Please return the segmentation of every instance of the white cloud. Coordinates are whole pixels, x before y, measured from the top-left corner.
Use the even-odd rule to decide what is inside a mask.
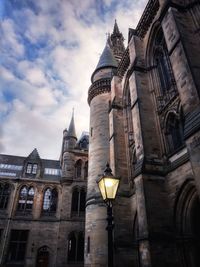
[[[15,57],[22,57],[24,54],[24,47],[20,40],[19,36],[17,35],[15,31],[14,22],[10,19],[6,19],[1,22],[1,48],[2,52],[9,51],[10,55],[14,56]]]
[[[73,106],[75,109],[75,118],[77,134],[80,137],[82,130],[89,130],[89,108],[87,102],[87,94],[90,83],[90,77],[95,68],[106,41],[106,32],[112,31],[115,18],[117,18],[118,24],[126,39],[129,27],[135,27],[147,0],[135,1],[122,1],[102,0],[101,4],[109,8],[115,2],[115,10],[104,15],[103,19],[99,17],[100,7],[96,8],[96,1],[92,0],[78,1],[68,1],[58,0],[52,1],[44,0],[33,2],[37,7],[37,13],[27,7],[22,9],[14,10],[16,17],[21,18],[22,28],[16,23],[14,18],[3,20],[3,45],[4,59],[6,51],[6,61],[5,66],[0,68],[0,83],[3,92],[0,96],[0,107],[5,115],[1,122],[2,126],[1,140],[4,145],[2,153],[28,155],[35,146],[43,158],[55,158],[59,157],[63,129],[69,126]],[[5,95],[8,91],[12,98],[6,99]]]

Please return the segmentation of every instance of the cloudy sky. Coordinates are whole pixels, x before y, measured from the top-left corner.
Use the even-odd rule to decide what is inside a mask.
[[[135,28],[148,0],[27,0],[0,0],[0,130],[0,153],[27,156],[36,146],[42,158],[58,159],[61,147],[63,129],[68,127],[71,117],[73,106],[75,110],[75,119],[77,135],[79,137],[82,131],[89,131],[89,108],[87,102],[87,92],[90,85],[90,77],[97,64],[100,55],[105,45],[107,32],[112,32],[115,18],[117,19],[118,25],[125,38],[125,45],[127,40],[128,28]]]

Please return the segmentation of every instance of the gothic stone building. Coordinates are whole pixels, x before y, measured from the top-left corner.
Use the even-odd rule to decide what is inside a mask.
[[[102,201],[96,182],[102,174],[108,160],[114,175],[121,178],[118,195],[113,205],[115,221],[114,238],[114,267],[200,267],[200,204],[199,200],[200,192],[200,44],[200,1],[188,0],[150,0],[145,9],[136,29],[129,29],[128,47],[124,50],[123,39],[116,22],[113,32],[109,38],[96,68],[91,77],[91,84],[88,94],[88,101],[90,108],[90,132],[88,181],[86,207],[85,238],[85,267],[105,267],[107,262],[106,208]]]
[[[1,155],[0,217],[1,241],[0,254],[2,266],[30,266],[48,267],[81,266],[90,267],[107,267],[107,259],[106,206],[103,202],[96,182],[103,173],[107,162],[109,162],[114,175],[120,177],[120,187],[113,208],[115,220],[114,237],[114,267],[200,267],[200,205],[199,201],[200,191],[200,29],[200,0],[149,0],[136,29],[129,29],[128,45],[126,50],[123,43],[124,39],[115,21],[113,32],[108,38],[105,48],[91,77],[91,85],[88,92],[88,101],[90,108],[90,130],[89,137],[88,172],[87,176],[87,139],[85,135],[77,142],[75,132],[73,118],[68,131],[64,131],[62,151],[60,161],[41,160],[35,149],[27,158]],[[85,202],[85,187],[87,183],[87,194]],[[85,220],[83,215],[85,209]]]
[[[19,267],[26,266],[48,267],[59,266],[75,266],[79,267],[83,266],[84,254],[84,227],[86,188],[88,161],[88,134],[84,132],[78,141],[75,133],[74,118],[72,118],[68,131],[65,129],[63,133],[63,140],[60,160],[55,160],[41,159],[36,149],[27,157],[23,157],[7,155],[0,155],[0,254],[1,266]]]

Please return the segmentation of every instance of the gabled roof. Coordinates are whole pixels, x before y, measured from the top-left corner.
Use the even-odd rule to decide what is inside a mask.
[[[36,148],[29,154],[30,155],[26,158],[29,159],[39,159],[40,161],[40,157],[38,152]]]

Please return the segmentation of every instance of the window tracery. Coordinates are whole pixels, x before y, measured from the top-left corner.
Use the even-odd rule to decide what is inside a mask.
[[[38,164],[34,163],[27,163],[26,169],[26,173],[29,174],[36,174],[37,172]]]
[[[82,162],[80,159],[76,162],[75,167],[75,178],[81,178],[82,172]]]
[[[71,232],[68,239],[68,262],[83,262],[84,258],[84,236],[83,232],[78,232],[80,233],[75,232]]]
[[[47,188],[44,193],[43,202],[43,210],[42,208],[43,214],[52,215],[56,213],[58,197],[58,194],[56,189]]]
[[[137,160],[136,157],[136,153],[134,136],[133,127],[132,113],[131,104],[131,98],[129,85],[128,85],[126,90],[125,101],[125,130],[127,142],[128,148],[127,155],[128,153],[129,162],[130,166],[129,171],[129,178],[131,178],[134,170],[134,166]]]
[[[33,187],[23,186],[20,191],[19,193],[19,197],[18,202],[17,211],[21,213],[31,213],[33,205],[34,199],[34,193],[35,195],[34,189]]]
[[[84,178],[86,179],[88,176],[88,161],[85,162],[84,171]]]
[[[184,144],[183,133],[183,116],[178,116],[178,114],[173,112],[170,112],[168,115],[166,122],[166,132],[165,132],[167,139],[168,148],[168,152],[171,153],[175,151],[179,148]]]
[[[154,65],[156,68],[157,85],[158,85],[156,96],[157,100],[157,103],[159,111],[163,109],[169,102],[177,93],[176,83],[174,77],[168,52],[164,37],[162,30],[160,30],[155,40],[154,49]]]
[[[7,207],[11,191],[10,185],[6,183],[4,184],[0,184],[0,209],[4,209],[4,211]]]
[[[71,212],[72,216],[84,216],[85,212],[86,193],[85,189],[83,188],[74,188],[72,195],[72,199]]]

